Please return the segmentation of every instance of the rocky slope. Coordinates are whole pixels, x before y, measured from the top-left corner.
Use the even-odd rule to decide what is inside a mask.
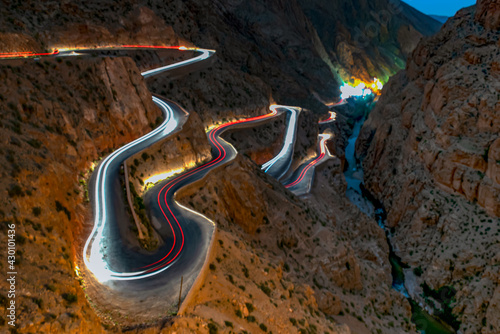
[[[310,199],[303,202],[284,189],[277,181],[271,179],[247,158],[238,157],[235,161],[216,170],[207,177],[178,193],[182,202],[217,222],[218,234],[210,267],[205,283],[183,315],[175,319],[174,326],[164,332],[189,332],[189,328],[214,327],[223,332],[246,330],[256,332],[263,329],[275,332],[311,331],[315,332],[346,333],[352,331],[362,333],[404,333],[412,330],[409,305],[404,298],[392,289],[387,247],[383,233],[375,223],[362,214],[342,196],[345,186],[338,159],[328,162],[318,173],[318,179]]]
[[[161,113],[151,100],[151,96],[134,62],[126,58],[92,58],[82,59],[69,58],[34,61],[17,61],[0,64],[0,76],[3,83],[0,87],[1,128],[0,157],[3,181],[0,187],[2,208],[0,212],[2,244],[6,245],[7,224],[16,223],[17,261],[16,265],[18,274],[16,301],[18,313],[17,332],[71,332],[75,333],[98,332],[102,329],[98,319],[90,308],[77,278],[75,260],[81,253],[80,243],[86,236],[92,221],[87,191],[88,172],[95,161],[112,150],[149,131]],[[2,330],[6,329],[5,317],[7,282],[2,279],[1,290]],[[6,251],[0,254],[1,270],[7,272]]]
[[[500,302],[499,269],[500,197],[500,140],[498,136],[500,129],[500,68],[499,57],[500,35],[500,5],[497,1],[479,0],[476,7],[465,9],[448,21],[436,36],[423,40],[410,57],[406,70],[395,76],[384,89],[381,99],[364,126],[357,145],[359,155],[363,161],[367,188],[382,202],[388,213],[388,222],[394,233],[393,241],[399,256],[416,270],[408,272],[411,283],[410,289],[419,301],[424,302],[418,296],[422,289],[427,290],[456,292],[426,299],[437,299],[436,308],[444,311],[443,317],[466,333],[496,333],[500,331],[499,313]]]

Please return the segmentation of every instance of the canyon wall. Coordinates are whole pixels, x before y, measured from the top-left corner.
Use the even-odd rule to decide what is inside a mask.
[[[363,161],[366,186],[373,195],[382,202],[388,213],[387,222],[394,232],[393,241],[398,255],[415,270],[407,272],[411,283],[409,289],[417,300],[424,301],[418,296],[423,289],[454,292],[436,304],[436,309],[445,312],[444,317],[464,333],[496,333],[500,331],[499,310],[500,287],[499,282],[500,185],[499,180],[500,158],[500,62],[499,5],[497,1],[479,1],[477,6],[459,11],[455,17],[449,20],[438,34],[421,42],[410,57],[405,70],[391,79],[384,89],[379,102],[364,126],[357,144],[358,155]]]

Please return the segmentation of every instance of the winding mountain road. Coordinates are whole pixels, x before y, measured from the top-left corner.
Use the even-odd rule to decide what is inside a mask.
[[[306,162],[299,166],[288,179],[283,181],[284,186],[295,194],[295,195],[300,196],[304,195],[310,192],[312,185],[314,177],[315,167],[316,167],[332,157],[326,145],[327,140],[331,137],[329,134],[320,134],[319,136],[320,140],[318,144],[319,148],[318,147],[319,154],[317,157]]]
[[[296,107],[280,106],[280,109],[287,111],[285,140],[281,150],[275,157],[261,166],[262,170],[279,181],[287,172],[291,165],[293,156],[296,139],[297,121],[301,109]]]
[[[217,126],[207,133],[212,149],[212,161],[190,170],[176,177],[163,181],[148,192],[145,196],[153,196],[159,204],[151,209],[152,213],[162,224],[156,231],[164,242],[155,252],[148,252],[130,243],[129,221],[119,174],[122,164],[130,157],[179,130],[187,119],[188,115],[178,104],[155,95],[152,100],[162,111],[165,120],[153,131],[116,150],[101,161],[93,173],[90,184],[90,191],[94,214],[94,225],[83,249],[83,262],[97,282],[88,285],[100,299],[101,304],[106,304],[113,309],[134,309],[138,312],[148,313],[154,308],[160,310],[167,305],[175,305],[181,278],[184,276],[185,296],[194,282],[205,262],[216,225],[207,218],[177,203],[174,198],[179,189],[202,178],[214,168],[224,165],[234,159],[237,154],[236,148],[220,137],[222,133],[231,128],[252,126],[270,119],[287,111],[287,128],[283,146],[278,155],[262,166],[266,173],[278,179],[286,174],[291,165],[296,137],[297,121],[301,108],[275,105],[270,107],[270,114],[238,120]],[[194,51],[200,55],[190,59],[146,71],[141,74],[146,78],[167,73],[189,72],[207,65],[216,51],[203,49],[169,46],[125,45],[93,49],[83,48],[54,50],[46,53],[21,52],[0,54],[0,58],[35,58],[49,56],[72,56],[85,54],[89,52],[117,50],[151,50],[172,49],[180,51]],[[330,156],[326,147],[327,135],[322,135],[319,145],[320,155],[298,168],[285,185],[294,192],[306,193],[310,190],[315,166]]]
[[[326,144],[332,135],[324,133],[319,135],[318,150],[317,158],[310,159],[302,164],[287,178],[280,181],[283,185],[297,196],[301,196],[305,195],[311,191],[312,186],[314,179],[315,168],[317,167],[329,159],[333,157],[330,153]],[[320,120],[318,123],[322,125],[334,122],[336,119],[336,112],[330,110],[328,119]],[[341,99],[338,103],[330,103],[329,107],[334,107],[347,104],[347,100]],[[292,147],[292,155],[288,155],[290,159],[289,163],[291,164],[291,158],[293,154],[293,145],[287,145]],[[288,129],[290,129],[290,125],[288,125]]]

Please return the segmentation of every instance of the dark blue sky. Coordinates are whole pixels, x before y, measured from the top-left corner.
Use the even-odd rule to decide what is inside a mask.
[[[452,16],[461,8],[471,6],[477,2],[474,0],[403,0],[407,3],[413,7],[427,14],[439,15]]]

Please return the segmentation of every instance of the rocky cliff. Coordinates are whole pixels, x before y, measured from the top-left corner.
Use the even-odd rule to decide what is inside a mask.
[[[477,6],[462,10],[445,24],[438,34],[421,42],[410,57],[405,70],[391,79],[385,88],[378,104],[364,126],[357,144],[358,154],[363,161],[367,187],[384,205],[388,213],[388,223],[394,233],[393,241],[398,254],[415,269],[407,272],[413,285],[409,287],[416,299],[425,302],[418,295],[423,291],[452,291],[451,295],[434,297],[435,309],[449,322],[466,333],[496,333],[500,331],[499,312],[500,287],[499,282],[500,185],[499,181],[500,159],[500,129],[499,2],[480,0]]]

